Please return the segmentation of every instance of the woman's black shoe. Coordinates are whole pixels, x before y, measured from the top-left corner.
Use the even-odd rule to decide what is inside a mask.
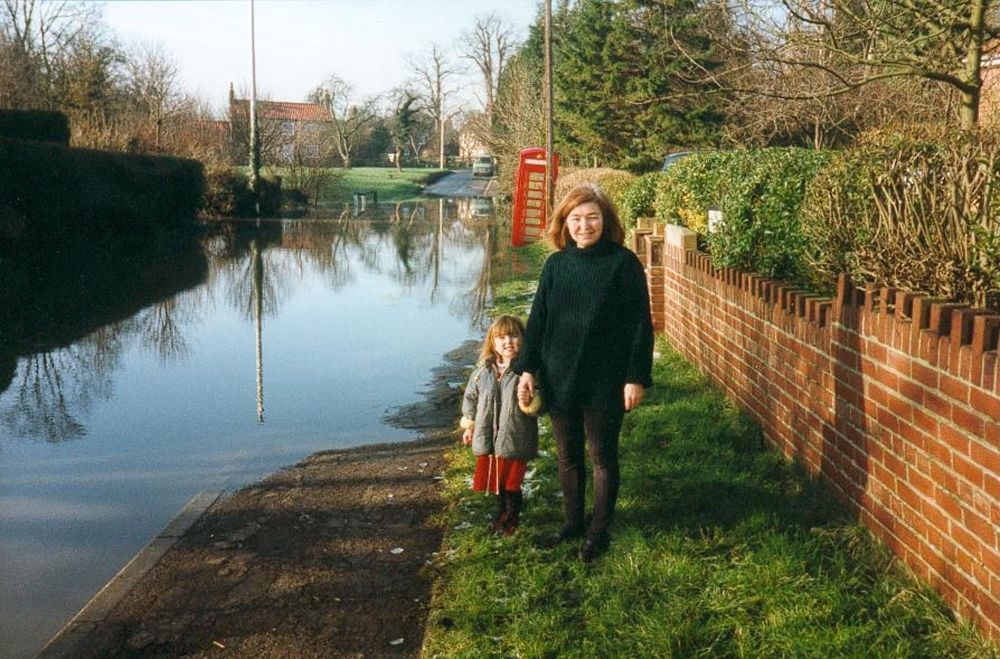
[[[610,544],[607,538],[598,538],[596,539],[588,539],[584,542],[579,551],[579,557],[582,562],[589,563],[605,553],[608,549]]]
[[[564,542],[583,536],[584,531],[582,525],[565,525],[556,533],[546,537],[543,541],[543,546],[549,548],[554,547]]]

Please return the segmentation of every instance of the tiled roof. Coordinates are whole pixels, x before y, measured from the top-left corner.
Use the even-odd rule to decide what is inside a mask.
[[[303,122],[312,121],[328,121],[330,117],[328,110],[322,105],[315,103],[304,103],[276,101],[257,101],[257,108],[258,117],[265,119],[283,120]],[[238,99],[233,101],[239,111],[250,102],[245,99]]]

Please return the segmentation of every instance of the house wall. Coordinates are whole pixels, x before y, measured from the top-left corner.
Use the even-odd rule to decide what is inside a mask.
[[[791,285],[731,269],[715,270],[708,256],[695,250],[695,235],[683,227],[660,227],[656,230],[639,227],[632,246],[647,268],[655,327],[681,352],[760,424],[769,441],[821,478],[862,521],[921,578],[935,588],[960,616],[975,620],[994,639],[1000,638],[1000,373],[997,367],[999,316],[885,287],[855,288],[842,276],[835,300],[805,294]]]

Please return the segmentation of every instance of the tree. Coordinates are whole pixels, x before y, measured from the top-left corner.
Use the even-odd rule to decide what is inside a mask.
[[[461,56],[472,61],[480,74],[483,94],[482,100],[487,126],[492,125],[493,110],[501,75],[517,48],[512,27],[495,14],[476,16],[474,27],[460,38]]]
[[[31,65],[21,70],[28,74],[27,85],[34,87],[34,92],[46,108],[57,109],[62,105],[57,83],[60,78],[66,79],[64,67],[82,40],[86,39],[92,45],[102,42],[101,7],[95,3],[72,2],[68,0],[54,1],[30,0],[1,0],[0,5],[0,29],[7,44],[14,49],[19,66]]]
[[[397,171],[401,171],[403,151],[413,136],[417,122],[417,110],[414,106],[417,101],[417,97],[403,90],[400,94],[400,99],[394,111],[392,126],[392,138],[394,149],[394,161]]]
[[[352,85],[335,75],[331,75],[325,82],[310,94],[310,100],[323,105],[330,112],[331,129],[335,145],[345,168],[351,168],[352,157],[356,151],[362,138],[378,117],[377,100],[373,98],[355,99]]]
[[[825,0],[817,4],[809,0],[781,0],[761,7],[746,0],[739,0],[730,8],[738,38],[725,42],[732,50],[732,67],[709,77],[722,86],[738,89],[742,73],[751,68],[771,73],[765,79],[773,83],[757,92],[788,100],[826,99],[885,80],[916,78],[940,84],[945,92],[959,95],[959,124],[966,131],[977,126],[982,86],[982,64],[986,42],[999,36],[994,0]],[[812,84],[809,90],[783,88],[780,82],[789,70],[808,71]]]
[[[707,86],[693,79],[694,75],[717,67],[711,41],[702,26],[706,13],[696,0],[623,0],[611,3],[600,0],[581,0],[561,6],[553,17],[554,51],[554,115],[557,141],[562,155],[586,163],[597,162],[639,170],[654,168],[671,148],[714,144],[719,138],[723,118],[721,96],[705,94]],[[541,67],[541,38],[536,24],[523,50],[527,63]]]
[[[445,155],[445,122],[458,111],[447,114],[448,100],[456,93],[456,89],[449,86],[449,78],[456,73],[448,61],[447,54],[435,43],[422,56],[412,57],[408,61],[415,78],[415,86],[424,111],[432,117],[438,129],[439,151],[439,167],[444,168],[446,164]]]
[[[545,143],[544,118],[539,90],[541,82],[540,68],[530,61],[530,55],[522,51],[514,56],[502,74],[494,109],[493,127],[479,125],[474,133],[501,162],[500,175],[504,180],[504,188],[510,190],[514,187],[513,177],[520,150]]]
[[[153,130],[153,148],[157,151],[162,150],[162,135],[165,123],[189,107],[188,100],[179,87],[177,65],[159,46],[145,46],[135,49],[126,63],[127,78],[126,83],[126,91],[130,108],[142,118],[146,126],[151,126]]]
[[[33,62],[6,33],[0,32],[0,108],[32,108],[45,106],[44,99],[37,81],[37,68]]]

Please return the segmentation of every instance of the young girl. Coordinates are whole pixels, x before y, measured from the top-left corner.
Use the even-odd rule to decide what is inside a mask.
[[[538,448],[537,402],[527,391],[518,396],[519,376],[510,370],[510,363],[519,354],[525,326],[514,316],[504,315],[496,319],[487,331],[478,363],[470,378],[463,397],[461,426],[464,430],[463,443],[471,446],[477,460],[472,486],[476,491],[490,491],[497,495],[498,511],[488,527],[490,531],[504,536],[517,529],[522,503],[521,485],[528,461],[536,456]]]

